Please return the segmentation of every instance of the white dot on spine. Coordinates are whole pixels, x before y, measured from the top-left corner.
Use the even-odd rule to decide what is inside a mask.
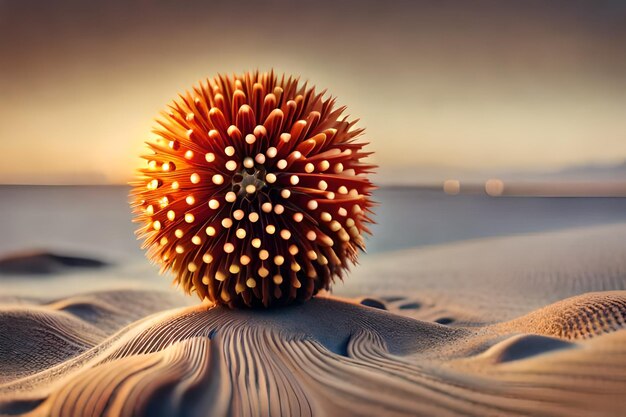
[[[269,147],[266,152],[267,157],[270,158],[274,158],[277,154],[277,149],[274,147]]]
[[[273,280],[274,284],[279,285],[283,282],[283,279],[281,275],[275,275],[274,277],[273,275]]]
[[[255,212],[251,212],[248,217],[251,222],[254,223],[258,221],[259,219],[259,214]]]
[[[197,267],[195,263],[191,262],[189,262],[187,266],[189,271],[191,272],[195,272],[197,269]]]
[[[159,181],[155,179],[154,179],[150,181],[147,186],[147,189],[152,190],[153,190],[157,189],[159,185]]]
[[[247,265],[251,262],[251,258],[250,257],[246,255],[242,255],[240,258],[240,263],[245,266],[246,265]]]
[[[339,215],[344,217],[347,216],[347,210],[344,208],[342,207],[338,209],[338,213]]]
[[[219,204],[218,200],[214,199],[210,199],[212,200],[209,200],[208,205],[211,209],[215,209],[219,208]]]
[[[242,220],[245,215],[244,211],[240,209],[233,211],[233,217],[237,220]]]
[[[245,238],[246,234],[246,230],[241,228],[236,230],[236,236],[240,239],[241,239]]]
[[[276,165],[278,169],[282,170],[286,168],[287,166],[287,161],[283,159],[282,159],[278,161]]]
[[[344,168],[342,163],[337,163],[334,167],[334,172],[336,173],[342,173]]]
[[[296,175],[292,175],[290,178],[290,183],[293,185],[297,185],[299,182],[299,177]]]
[[[160,239],[160,243],[162,246],[167,244],[168,242],[167,236],[166,238],[165,236]]]
[[[212,176],[212,182],[217,185],[219,185],[223,184],[224,180],[223,176],[220,174],[216,174]]]
[[[247,168],[253,168],[254,166],[254,161],[252,158],[248,157],[246,157],[243,162],[244,167]]]
[[[264,278],[269,274],[269,270],[264,267],[260,267],[258,271],[259,277],[260,275],[263,279]]]
[[[275,232],[275,226],[270,224],[271,225],[267,225],[265,229],[268,234],[274,234]]]
[[[252,194],[256,192],[256,188],[255,185],[251,184],[250,184],[246,186],[245,190],[248,194]]]
[[[181,245],[177,245],[175,249],[176,253],[181,254],[184,252],[184,247]]]
[[[161,225],[160,221],[156,220],[158,221],[154,221],[152,227],[153,225],[154,230],[158,230],[157,231],[161,229]]]
[[[252,278],[248,278],[246,282],[246,285],[250,288],[255,288],[256,286],[256,281]]]
[[[221,223],[224,228],[230,228],[232,226],[233,222],[230,218],[224,218]]]
[[[195,202],[195,198],[193,196],[189,195],[190,196],[187,196],[185,200],[188,205],[193,205]]]
[[[237,162],[234,161],[234,160],[230,160],[226,162],[225,167],[230,171],[234,171],[237,167]]]
[[[179,188],[179,183],[176,181],[172,182],[172,186],[171,184],[172,189],[176,189],[175,190]]]
[[[190,181],[194,184],[198,184],[200,181],[200,177],[197,173],[193,173],[190,177]]]
[[[317,257],[317,253],[313,250],[309,250],[307,253],[307,257],[311,260],[316,260],[318,256]]]
[[[297,246],[295,245],[290,245],[288,251],[289,249],[289,253],[294,256],[297,254],[298,254],[299,250]]]
[[[283,229],[282,231],[281,229],[280,235],[284,240],[288,240],[291,236],[291,232],[289,230],[285,229]]]
[[[208,226],[205,230],[205,231],[208,236],[214,236],[216,233],[216,229],[213,227],[212,226]]]
[[[198,245],[200,245],[202,242],[200,237],[196,235],[197,236],[193,236],[191,240],[193,244]]]
[[[175,236],[180,239],[181,238],[183,237],[184,233],[182,229],[176,229],[175,232]]]
[[[313,200],[310,200],[307,204],[307,208],[311,210],[314,210],[318,208],[318,205],[317,201]]]
[[[149,215],[153,215],[154,213],[154,209],[153,205],[149,205],[146,209],[146,213]]]
[[[172,221],[175,220],[175,212],[172,210],[170,210],[167,212],[167,216],[168,220]]]
[[[229,268],[229,272],[233,274],[236,274],[240,272],[240,268],[239,266],[235,264],[231,264],[231,266]]]
[[[316,233],[313,231],[308,231],[306,235],[306,238],[311,241],[315,241],[317,237]]]
[[[278,266],[282,265],[284,262],[284,257],[279,255],[274,257],[274,263]]]
[[[264,125],[257,125],[254,129],[254,135],[258,136],[262,136],[267,135],[267,131]]]
[[[263,203],[261,207],[262,211],[266,213],[270,213],[272,210],[272,204],[268,202],[264,203]]]
[[[260,153],[255,156],[255,161],[260,164],[264,164],[266,159],[264,154]]]
[[[194,155],[193,151],[189,150],[187,152],[186,150],[184,157],[185,155],[185,158],[189,160],[190,159],[192,159]]]
[[[187,213],[184,218],[186,223],[192,223],[195,219],[194,215],[191,213]]]
[[[321,171],[325,171],[330,167],[330,163],[326,160],[322,160],[318,165],[318,169]]]
[[[231,203],[236,201],[236,195],[234,192],[230,191],[227,194],[226,192],[225,199],[226,201]]]
[[[259,252],[259,258],[262,260],[267,260],[269,257],[269,252],[266,250],[264,249]]]
[[[202,259],[204,263],[210,264],[213,260],[213,256],[211,254],[207,253],[205,254],[204,254]]]
[[[298,212],[296,213],[294,213],[293,218],[294,221],[298,223],[301,222],[302,222],[303,218],[304,217],[302,213]]]
[[[330,222],[332,220],[332,216],[327,212],[322,212],[320,216],[321,220],[325,221],[326,222]]]
[[[346,220],[346,225],[347,227],[351,227],[355,226],[355,222],[354,219],[350,218],[349,218],[347,219]]]
[[[343,194],[344,195],[348,193],[348,191],[346,187],[342,185],[338,189],[339,194]]]
[[[171,166],[169,162],[164,162],[162,166],[162,170],[166,172],[170,170]]]
[[[227,146],[224,150],[225,154],[228,156],[233,156],[235,153],[235,148],[232,146]]]
[[[212,163],[215,159],[215,155],[214,154],[209,152],[205,154],[205,160],[210,163],[211,161]]]
[[[281,197],[287,199],[291,196],[291,194],[290,190],[286,189],[282,189],[280,195],[281,193]]]
[[[254,144],[256,141],[256,137],[252,134],[247,134],[245,137],[245,139],[246,143],[250,144]]]
[[[223,248],[225,253],[232,253],[234,250],[234,245],[231,243],[226,243]]]
[[[274,183],[276,180],[277,179],[276,175],[272,173],[268,173],[265,178],[268,183]]]
[[[323,191],[325,191],[328,187],[328,185],[326,181],[322,180],[318,182],[318,188]]]
[[[281,214],[284,212],[284,206],[280,204],[278,204],[274,207],[274,211],[275,213],[280,215]]]
[[[187,137],[190,138],[191,138],[192,135],[194,131],[192,130],[194,129],[188,129],[186,132]]]
[[[261,240],[259,238],[255,238],[251,240],[251,245],[256,248],[260,248],[261,244]]]

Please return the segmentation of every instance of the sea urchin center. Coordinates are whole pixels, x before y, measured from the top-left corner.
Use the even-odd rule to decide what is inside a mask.
[[[232,183],[232,191],[241,197],[249,199],[254,196],[257,191],[262,191],[267,185],[264,180],[266,172],[264,167],[254,167],[252,168],[244,169],[233,176]]]

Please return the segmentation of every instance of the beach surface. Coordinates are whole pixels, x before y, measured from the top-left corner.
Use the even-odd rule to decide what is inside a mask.
[[[210,307],[178,292],[144,260],[110,263],[49,253],[26,253],[0,262],[0,415],[59,416],[202,416],[206,415],[267,416],[403,415],[442,416],[620,416],[626,407],[626,222],[510,236],[501,236],[369,254],[344,282],[336,284],[332,295],[324,293],[307,303],[273,310],[232,310]]]

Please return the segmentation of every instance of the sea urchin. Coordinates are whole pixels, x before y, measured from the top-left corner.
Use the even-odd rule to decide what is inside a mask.
[[[153,153],[145,157],[148,166],[141,170],[132,192],[136,221],[142,224],[137,233],[148,250],[148,257],[174,272],[176,281],[188,293],[195,292],[200,298],[231,306],[271,306],[309,299],[321,289],[329,289],[336,276],[341,279],[349,261],[355,264],[359,249],[364,250],[363,232],[369,233],[372,185],[367,176],[375,166],[360,161],[370,154],[361,150],[366,143],[355,140],[364,130],[354,128],[355,123],[342,116],[345,107],[335,108],[335,101],[291,77],[255,72],[230,77],[219,76],[195,87],[170,105],[169,111],[163,113],[154,132],[159,137],[148,145]]]

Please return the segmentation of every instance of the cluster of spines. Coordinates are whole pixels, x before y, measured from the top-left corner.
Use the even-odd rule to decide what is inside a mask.
[[[358,249],[364,249],[363,233],[369,233],[372,183],[366,177],[374,167],[360,160],[369,155],[355,138],[363,131],[341,117],[344,108],[334,109],[334,98],[327,99],[291,78],[279,80],[273,73],[247,73],[240,77],[219,76],[200,85],[173,103],[160,120],[156,141],[147,143],[154,153],[144,156],[148,163],[133,191],[136,220],[144,225],[137,231],[148,250],[148,256],[175,273],[177,282],[186,290],[214,302],[231,305],[266,306],[308,299],[320,289],[329,287],[335,277],[341,277],[349,262],[356,262]]]

